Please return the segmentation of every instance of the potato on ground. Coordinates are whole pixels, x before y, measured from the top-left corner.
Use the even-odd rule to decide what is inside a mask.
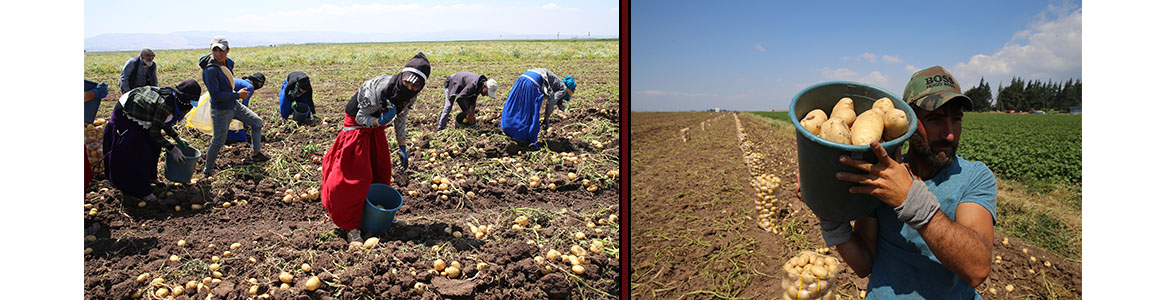
[[[814,135],[817,135],[819,132],[820,125],[825,122],[828,118],[824,111],[820,109],[815,109],[804,116],[800,123],[804,128]]]
[[[887,111],[883,117],[884,130],[883,137],[886,140],[893,140],[905,134],[908,130],[909,123],[905,112],[898,109],[892,109],[894,110]]]
[[[843,120],[836,118],[831,118],[820,125],[819,136],[833,142],[844,144],[849,144],[851,141],[849,128]]]
[[[850,129],[851,138],[850,140],[853,145],[867,145],[872,141],[880,141],[884,127],[883,118],[884,120],[884,111],[877,109],[870,109],[859,116]]]
[[[830,119],[835,118],[842,120],[846,126],[851,126],[856,119],[857,115],[854,109],[853,99],[846,97],[839,100],[835,105],[829,117]]]

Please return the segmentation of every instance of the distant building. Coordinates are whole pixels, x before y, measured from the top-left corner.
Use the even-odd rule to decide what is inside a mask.
[[[721,111],[721,109],[717,107],[715,108],[715,112],[717,112],[717,113]]]
[[[1080,115],[1082,112],[1082,108],[1080,107],[1070,107],[1069,109],[1069,113],[1072,114]]]

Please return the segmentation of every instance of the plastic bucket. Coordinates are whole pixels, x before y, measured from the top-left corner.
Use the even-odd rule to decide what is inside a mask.
[[[293,112],[290,118],[296,122],[303,123],[307,122],[310,118],[310,110],[307,104],[294,102],[292,106]]]
[[[197,160],[201,155],[201,151],[194,148],[179,146],[186,159],[182,162],[177,162],[170,153],[165,153],[166,158],[164,175],[166,179],[175,182],[185,183],[190,181],[193,174],[194,174]]]
[[[386,184],[376,183],[370,186],[367,194],[365,207],[363,211],[360,228],[367,233],[373,234],[377,234],[382,232],[389,228],[394,222],[396,213],[403,203],[402,195],[395,189]],[[378,204],[384,208],[377,208]]]
[[[859,184],[839,180],[834,176],[838,172],[862,173],[857,169],[840,163],[838,158],[842,155],[863,159],[872,163],[876,162],[877,158],[868,145],[847,145],[835,143],[816,136],[801,126],[799,122],[807,113],[815,109],[821,109],[827,113],[831,113],[833,107],[843,96],[853,99],[855,111],[859,114],[870,109],[876,100],[885,97],[890,98],[896,108],[905,111],[909,122],[910,131],[895,139],[881,144],[890,155],[898,155],[892,149],[901,145],[910,137],[917,126],[917,119],[912,109],[901,98],[882,89],[861,83],[841,81],[834,81],[813,85],[795,95],[790,105],[789,112],[790,119],[795,128],[801,189],[801,196],[806,205],[822,218],[837,221],[849,221],[867,215],[882,202],[871,196],[849,193],[848,189]]]

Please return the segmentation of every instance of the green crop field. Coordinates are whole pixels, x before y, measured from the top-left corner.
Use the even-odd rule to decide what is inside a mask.
[[[999,178],[1014,179],[1027,181],[1036,180],[1053,183],[1064,183],[1076,185],[1081,184],[1081,115],[1034,115],[983,113],[967,113],[964,118],[962,139],[960,143],[959,155],[969,160],[981,161],[987,164]]]

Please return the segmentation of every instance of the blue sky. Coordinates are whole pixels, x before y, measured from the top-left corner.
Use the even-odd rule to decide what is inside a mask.
[[[810,84],[835,80],[858,81],[875,85],[900,96],[912,72],[936,65],[942,66],[954,74],[964,90],[976,85],[981,77],[990,82],[993,93],[1000,81],[1007,82],[1013,77],[1061,81],[1081,78],[1081,3],[1060,1],[900,1],[858,1],[852,2],[796,1],[723,2],[718,5],[679,5],[673,1],[636,1],[631,4],[631,104],[634,111],[702,110],[717,107],[740,110],[787,110],[791,97]]]
[[[396,33],[434,32],[458,30],[488,31],[503,34],[585,34],[617,36],[618,30],[618,1],[515,0],[493,1],[444,0],[438,1],[317,1],[295,0],[230,1],[218,0],[190,2],[173,2],[116,0],[112,1],[86,1],[84,7],[84,36],[88,38],[102,34],[121,33],[166,33],[190,31],[274,32],[297,31]],[[534,29],[530,24],[539,24]]]

